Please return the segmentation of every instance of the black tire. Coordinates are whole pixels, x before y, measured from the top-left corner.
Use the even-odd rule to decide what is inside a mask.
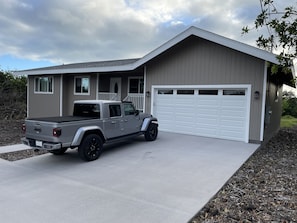
[[[158,134],[158,126],[155,124],[153,124],[151,123],[148,128],[144,135],[146,140],[149,141],[153,141],[157,138]]]
[[[50,150],[49,152],[55,155],[62,155],[66,152],[68,148],[63,148],[55,150]]]
[[[85,136],[82,142],[78,148],[78,151],[80,158],[86,161],[91,161],[95,160],[99,158],[102,152],[103,146],[101,137],[95,134],[92,134]]]

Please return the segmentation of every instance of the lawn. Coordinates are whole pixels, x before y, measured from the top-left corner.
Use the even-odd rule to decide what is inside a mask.
[[[288,128],[292,127],[297,126],[297,118],[295,118],[289,115],[285,115],[287,116],[283,116],[281,119],[281,128]]]

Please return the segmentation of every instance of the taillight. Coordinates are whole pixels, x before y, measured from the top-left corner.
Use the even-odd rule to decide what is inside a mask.
[[[21,128],[24,133],[26,132],[26,125],[24,124],[22,124]]]
[[[62,132],[61,128],[54,128],[53,131],[53,135],[54,137],[58,137],[61,136]]]

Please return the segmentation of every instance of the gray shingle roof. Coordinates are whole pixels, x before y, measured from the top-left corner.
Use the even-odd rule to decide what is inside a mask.
[[[54,66],[46,67],[39,68],[33,69],[24,70],[23,72],[30,71],[38,71],[55,70],[74,69],[90,68],[94,68],[113,67],[122,66],[132,64],[140,59],[138,58],[136,59],[126,59],[120,60],[100,61],[88,62],[76,63],[66,64]]]

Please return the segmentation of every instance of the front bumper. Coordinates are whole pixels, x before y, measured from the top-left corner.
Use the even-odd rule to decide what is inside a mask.
[[[44,142],[32,139],[28,139],[24,137],[24,138],[21,139],[22,143],[28,146],[39,149],[50,150],[57,150],[62,148],[61,143],[56,143]]]

